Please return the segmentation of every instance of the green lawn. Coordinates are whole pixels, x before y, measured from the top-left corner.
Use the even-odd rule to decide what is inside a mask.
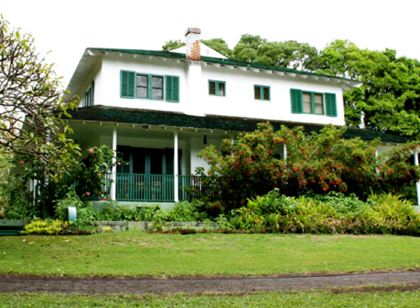
[[[404,236],[378,236],[325,235],[231,234],[196,234],[192,235],[152,234],[137,232],[120,232],[85,236],[32,236],[0,237],[0,273],[67,275],[83,276],[88,275],[142,275],[165,276],[188,275],[264,275],[288,273],[329,272],[341,272],[406,269],[420,268],[420,238]]]
[[[0,293],[0,307],[114,307],[417,307],[420,300],[420,291],[415,292],[363,293],[355,293],[335,294],[327,292],[311,292],[279,293],[275,292],[250,294],[244,295],[201,295],[197,296],[178,294],[174,295],[154,296],[118,295],[96,296],[77,295],[49,294],[37,293],[33,294],[25,293],[18,294],[12,293]]]

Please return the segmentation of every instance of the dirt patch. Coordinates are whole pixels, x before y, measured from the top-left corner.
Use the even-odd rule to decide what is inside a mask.
[[[348,274],[324,275],[304,275],[269,277],[178,277],[163,279],[135,277],[88,277],[84,278],[68,277],[23,276],[15,275],[0,275],[0,292],[49,292],[95,294],[117,293],[140,294],[154,293],[158,294],[169,293],[189,293],[193,294],[212,293],[245,293],[269,291],[330,290],[334,292],[369,292],[403,290],[420,290],[420,271],[402,271],[398,272],[383,272]]]

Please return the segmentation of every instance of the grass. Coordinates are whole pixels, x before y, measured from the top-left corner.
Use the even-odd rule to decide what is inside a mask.
[[[128,231],[127,232],[109,233],[86,236],[32,236],[0,237],[0,273],[85,276],[94,275],[125,275],[130,276],[149,275],[156,276],[199,275],[269,275],[287,273],[331,272],[345,272],[420,268],[420,238],[406,236],[376,235],[363,236],[341,235],[323,235],[235,234],[198,234],[190,235],[168,234],[151,234]]]
[[[420,300],[420,291],[415,292],[363,293],[352,293],[336,294],[328,292],[309,292],[279,293],[275,292],[234,295],[201,295],[195,296],[182,294],[158,296],[120,295],[93,296],[38,293],[0,293],[0,307],[113,307],[417,307]]]

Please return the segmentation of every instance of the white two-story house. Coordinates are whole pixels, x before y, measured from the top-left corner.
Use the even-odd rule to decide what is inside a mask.
[[[234,137],[239,131],[254,130],[258,122],[269,121],[276,127],[280,125],[318,127],[330,124],[340,126],[345,124],[344,115],[343,90],[360,85],[356,81],[280,67],[254,64],[230,60],[200,42],[200,29],[190,27],[186,34],[186,47],[171,52],[122,49],[87,48],[76,69],[68,87],[71,94],[81,97],[79,109],[74,112],[70,122],[75,132],[75,139],[84,147],[106,144],[116,151],[128,163],[112,169],[109,193],[111,199],[121,201],[152,202],[175,202],[186,198],[185,187],[191,184],[192,175],[197,167],[206,167],[206,163],[196,154],[209,144],[219,145],[222,139]],[[354,135],[364,135],[362,130],[353,129],[347,132]]]

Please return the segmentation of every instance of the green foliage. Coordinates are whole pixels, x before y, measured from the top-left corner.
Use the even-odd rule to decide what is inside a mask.
[[[76,193],[84,200],[94,197],[102,199],[109,197],[109,192],[104,191],[104,187],[109,187],[107,175],[112,166],[113,150],[106,145],[100,145],[102,146],[88,148],[86,157],[81,161],[81,168],[74,170],[74,177],[76,184]]]
[[[383,156],[376,157],[377,142],[368,143],[359,139],[342,139],[344,129],[329,127],[310,134],[304,132],[302,128],[289,129],[284,127],[275,132],[269,123],[260,123],[254,132],[240,133],[235,140],[224,140],[220,151],[213,146],[206,147],[199,155],[207,161],[210,167],[207,173],[202,170],[198,170],[202,183],[199,191],[193,191],[194,196],[207,204],[207,212],[211,215],[211,209],[216,209],[218,213],[228,213],[233,209],[243,207],[248,199],[265,194],[277,187],[280,193],[290,196],[313,194],[324,195],[331,191],[353,194],[365,200],[372,191],[398,193],[406,185],[412,185],[420,176],[419,168],[409,164],[408,157],[417,144],[407,144]],[[283,158],[284,144],[287,148],[287,159]]]
[[[395,50],[375,51],[359,48],[353,43],[343,40],[337,40],[332,42],[319,53],[312,68],[320,72],[333,75],[358,79],[363,83],[361,87],[350,90],[345,93],[346,122],[350,125],[358,125],[363,112],[365,125],[370,128],[406,136],[415,139],[420,137],[420,120],[419,116],[420,108],[419,102],[420,96],[420,64],[419,60],[403,57],[397,58]]]
[[[374,195],[370,196],[368,201],[372,204],[372,209],[377,213],[378,225],[378,229],[384,233],[409,234],[420,234],[420,215],[415,212],[415,210],[410,202],[406,200],[402,200],[397,196],[389,194],[384,194],[380,195]]]
[[[295,69],[304,69],[311,65],[318,53],[316,48],[306,43],[300,43],[296,41],[270,42],[258,36],[246,34],[241,36],[241,38],[234,48],[232,54],[235,59],[249,62],[287,67]]]
[[[162,50],[165,51],[170,51],[174,49],[176,49],[180,47],[185,46],[185,43],[179,40],[169,40],[162,46]]]
[[[277,190],[263,196],[259,196],[253,199],[249,199],[247,205],[232,212],[230,216],[224,224],[228,226],[229,230],[234,229],[249,232],[314,233],[386,233],[420,235],[420,216],[415,211],[411,203],[389,194],[381,195],[372,195],[366,203],[353,196],[346,196],[342,194],[333,193],[323,196],[294,198],[280,195]]]
[[[223,39],[219,38],[212,38],[214,39],[203,40],[203,43],[209,47],[220,53],[228,58],[230,58],[232,54],[232,52],[229,48],[227,44]]]
[[[91,222],[96,221],[159,221],[163,220],[166,215],[163,211],[159,206],[144,206],[132,207],[121,205],[119,205],[114,202],[110,202],[105,205],[103,209],[99,210],[94,210],[90,212],[93,213]],[[92,206],[88,206],[88,208],[92,209]]]
[[[49,235],[57,235],[63,232],[66,227],[64,222],[60,220],[35,220],[30,223],[26,225],[25,224],[24,231],[22,231],[26,234]]]
[[[66,110],[77,107],[77,101],[71,99],[64,101],[59,78],[57,78],[53,70],[53,66],[45,62],[45,59],[41,58],[36,50],[33,38],[30,34],[22,34],[10,28],[9,24],[0,15],[0,66],[4,69],[0,69],[0,109],[3,110],[0,120],[0,142],[2,149],[6,149],[10,152],[15,168],[19,169],[19,175],[24,183],[32,179],[37,180],[39,194],[33,204],[33,211],[38,213],[45,217],[52,215],[52,200],[57,199],[53,192],[56,191],[56,184],[68,176],[77,164],[81,149],[68,136],[71,130],[62,118],[68,114]]]
[[[40,213],[38,208],[34,205],[31,192],[28,189],[26,180],[18,174],[9,174],[4,182],[0,184],[0,188],[2,196],[3,203],[3,214],[5,218],[12,219],[20,219],[38,217]]]
[[[184,201],[176,203],[176,205],[171,210],[167,212],[165,219],[167,221],[189,222],[200,221],[204,221],[207,217],[206,213],[200,211],[201,206],[202,206],[201,202],[197,200],[192,202]]]

